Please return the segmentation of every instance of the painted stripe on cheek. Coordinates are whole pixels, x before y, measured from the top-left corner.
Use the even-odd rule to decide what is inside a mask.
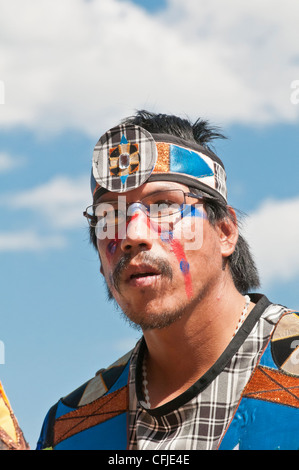
[[[193,293],[192,281],[188,261],[187,261],[185,253],[181,244],[178,240],[172,240],[171,243],[171,247],[177,259],[180,264],[180,268],[184,276],[185,284],[185,288],[188,298],[192,297]]]

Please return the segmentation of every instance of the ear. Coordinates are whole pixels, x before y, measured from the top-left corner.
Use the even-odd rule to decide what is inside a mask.
[[[229,206],[228,210],[231,216],[226,218],[222,220],[217,223],[217,229],[219,237],[221,248],[222,255],[226,258],[231,255],[234,251],[238,240],[239,232],[237,222],[237,218],[234,210]]]

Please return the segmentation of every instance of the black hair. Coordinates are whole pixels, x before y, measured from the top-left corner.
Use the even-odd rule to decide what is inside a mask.
[[[133,124],[144,128],[154,135],[155,133],[162,134],[169,134],[201,145],[209,149],[214,139],[220,138],[224,139],[226,138],[218,127],[212,125],[206,120],[199,118],[193,123],[187,118],[182,118],[174,115],[162,114],[157,114],[144,110],[138,110],[134,116],[125,118],[122,122],[122,124]]]
[[[226,138],[222,133],[218,127],[211,126],[209,122],[200,118],[193,123],[189,119],[167,114],[158,114],[140,109],[136,114],[123,120],[121,124],[133,124],[142,127],[152,133],[169,134],[189,141],[198,143],[210,150],[213,140]],[[229,266],[230,272],[237,290],[243,294],[253,290],[260,286],[259,274],[248,244],[239,231],[239,236],[233,253],[227,259]],[[204,194],[204,204],[209,222],[214,226],[218,222],[222,220],[229,219],[236,223],[226,203],[217,198]],[[95,229],[90,227],[90,242],[97,248]],[[190,191],[198,193],[198,190],[190,187]],[[237,211],[241,215],[241,211]]]

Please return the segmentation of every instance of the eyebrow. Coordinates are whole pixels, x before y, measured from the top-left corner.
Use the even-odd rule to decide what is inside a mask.
[[[94,205],[98,204],[102,202],[104,203],[117,201],[118,197],[121,196],[126,196],[130,191],[122,193],[115,193],[111,191],[108,191],[103,194],[102,194],[98,200],[94,202]],[[180,190],[184,192],[190,192],[188,187],[184,188],[180,187],[174,187],[169,184],[170,182],[166,181],[161,184],[161,187],[158,187],[155,189],[142,196],[142,198],[147,197],[157,192],[171,190]],[[113,198],[102,200],[103,196],[104,197],[109,194],[109,196],[114,195],[116,196],[115,199],[111,199]]]

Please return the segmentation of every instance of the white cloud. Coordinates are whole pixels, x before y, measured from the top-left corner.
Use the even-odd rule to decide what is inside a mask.
[[[2,173],[10,171],[19,166],[24,164],[24,159],[22,158],[18,158],[14,157],[9,154],[4,152],[0,152],[0,173]]]
[[[284,200],[269,200],[264,202],[256,211],[249,215],[243,230],[244,235],[249,242],[260,272],[263,284],[270,284],[275,281],[287,281],[294,278],[299,275],[299,215],[299,198]]]
[[[34,188],[27,190],[2,198],[2,202],[4,202],[16,210],[25,209],[32,211],[38,212],[41,217],[41,221],[56,230],[60,230],[76,228],[88,223],[83,218],[83,211],[91,202],[91,197],[89,187],[89,178],[85,177],[72,178],[63,176],[57,176],[48,182]]]
[[[18,211],[27,211],[39,214],[34,224],[34,228],[30,228],[30,223],[23,222],[24,229],[20,230],[0,231],[0,252],[7,252],[11,251],[18,252],[24,251],[37,252],[52,249],[61,249],[66,247],[68,243],[68,236],[66,232],[71,229],[77,229],[81,227],[87,227],[87,222],[83,217],[83,211],[88,204],[90,204],[91,198],[89,188],[89,178],[83,177],[73,178],[62,176],[58,176],[47,182],[32,189],[21,191],[19,193],[1,195],[0,204],[9,209],[11,214],[18,214]]]
[[[19,252],[23,251],[28,252],[34,252],[46,250],[51,249],[60,249],[65,247],[67,242],[64,237],[59,235],[55,235],[45,236],[33,231],[29,230],[24,230],[24,231],[0,233],[0,251],[7,252],[13,251],[14,252]]]
[[[30,189],[11,194],[10,193],[2,194],[0,198],[0,205],[9,210],[11,218],[17,220],[19,225],[22,222],[23,230],[12,229],[9,231],[0,231],[0,251],[29,251],[36,252],[51,249],[61,249],[67,246],[68,242],[68,231],[73,229],[76,230],[89,227],[83,216],[83,211],[91,202],[91,196],[89,186],[89,178],[85,177],[80,177],[74,178],[63,176],[57,176],[45,183]],[[12,216],[21,214],[26,216],[22,220]],[[36,218],[27,218],[26,214],[37,214]]]
[[[22,222],[24,227],[22,230],[0,231],[0,251],[12,251],[16,252],[27,251],[37,252],[50,249],[63,249],[68,243],[68,235],[66,231],[83,227],[87,227],[87,222],[83,217],[83,211],[88,204],[90,204],[91,198],[89,188],[89,178],[83,177],[72,178],[63,176],[58,176],[45,183],[28,190],[21,191],[15,194],[2,194],[0,200],[0,204],[9,209],[11,215],[26,211],[29,213],[36,213],[38,216],[34,223],[34,228],[30,227],[30,222]]]
[[[14,164],[14,160],[6,153],[1,152],[0,155],[0,173],[5,172],[12,169],[15,165]]]
[[[291,104],[291,82],[299,77],[297,21],[299,13],[299,3],[292,0],[253,0],[249,2],[226,0],[224,8],[222,0],[169,0],[166,11],[152,15],[128,1],[106,0],[97,1],[71,0],[0,0],[1,13],[0,24],[2,39],[1,67],[2,79],[5,84],[5,104],[0,109],[0,124],[9,126],[20,124],[41,130],[58,130],[68,128],[76,128],[98,137],[100,133],[136,108],[144,107],[163,112],[185,113],[193,117],[201,115],[215,119],[221,124],[225,122],[268,123],[298,119],[299,107]]]

